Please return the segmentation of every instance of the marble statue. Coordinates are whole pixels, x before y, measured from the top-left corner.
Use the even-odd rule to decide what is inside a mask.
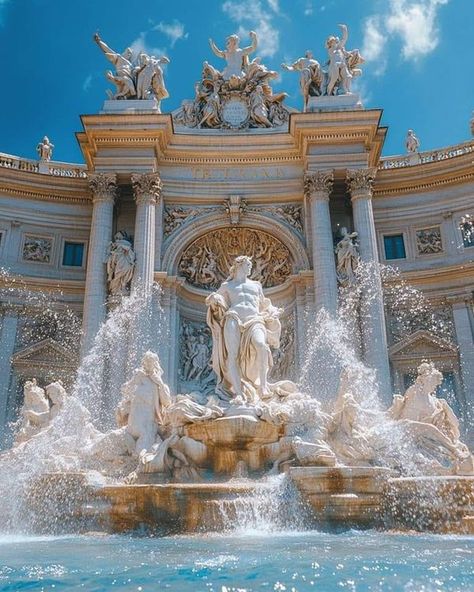
[[[282,68],[288,71],[295,71],[300,73],[300,90],[303,97],[303,112],[307,111],[309,96],[319,96],[323,94],[324,88],[324,74],[318,61],[313,58],[313,53],[309,50],[305,52],[305,56],[297,59],[292,65],[282,64]]]
[[[54,144],[52,144],[47,136],[44,136],[41,142],[38,143],[36,150],[41,161],[49,161],[52,159]]]
[[[268,117],[269,111],[266,105],[262,87],[259,83],[255,89],[250,96],[250,106],[251,116],[258,126],[265,127],[272,127],[272,123],[269,121]]]
[[[51,422],[56,418],[63,408],[67,397],[67,393],[60,381],[56,381],[51,383],[45,387],[46,394],[50,401],[51,405],[49,415],[49,421]]]
[[[355,271],[359,262],[359,255],[357,245],[355,241],[359,233],[355,232],[349,233],[346,227],[342,227],[341,232],[342,238],[337,244],[335,250],[337,261],[337,272],[338,278],[341,284],[354,284],[356,280]]]
[[[413,154],[419,151],[420,143],[419,139],[417,137],[412,129],[409,129],[407,133],[405,144],[407,152],[410,154]]]
[[[106,71],[106,76],[116,87],[116,93],[110,98],[117,99],[126,99],[136,97],[136,89],[133,77],[133,70],[132,59],[133,53],[131,48],[126,48],[122,54],[111,49],[100,37],[97,32],[94,36],[94,40],[102,51],[107,59],[115,66],[115,75],[110,71]]]
[[[253,402],[271,395],[270,388],[267,378],[272,362],[270,347],[278,348],[281,328],[279,317],[282,311],[272,305],[270,300],[264,296],[261,282],[249,279],[252,269],[252,260],[246,256],[238,256],[231,268],[227,279],[218,290],[207,297],[206,304],[208,308],[207,321],[211,329],[213,340],[212,365],[217,377],[216,393],[220,396],[236,403]]]
[[[139,65],[135,68],[134,73],[136,77],[136,87],[137,99],[148,99],[155,98],[159,108],[161,100],[170,97],[164,83],[163,71],[160,64],[169,64],[169,59],[165,56],[158,58],[142,53],[139,54]]]
[[[240,40],[239,35],[233,34],[226,38],[226,50],[219,50],[211,38],[209,40],[210,46],[215,55],[226,60],[226,66],[222,73],[223,80],[229,80],[234,76],[239,78],[244,76],[246,67],[248,64],[248,56],[257,49],[258,41],[256,33],[252,30],[249,34],[251,41],[251,45],[244,48],[239,48]]]
[[[169,389],[162,379],[163,372],[157,355],[149,350],[143,356],[141,367],[136,369],[132,377],[122,388],[122,398],[117,409],[117,422],[120,427],[127,425],[127,431],[136,439],[135,452],[137,456],[144,450],[150,450],[155,443],[158,435],[158,426],[164,422],[164,410],[172,403]]]
[[[45,390],[38,386],[36,379],[25,382],[24,389],[24,402],[20,414],[20,429],[17,434],[15,440],[15,445],[24,442],[30,439],[48,426],[50,419],[50,407],[47,399],[45,395]]]
[[[107,264],[107,277],[109,292],[113,295],[120,295],[125,294],[133,276],[135,265],[135,254],[130,240],[125,232],[119,230],[114,237],[114,241],[110,243],[108,251]]]
[[[132,49],[128,48],[121,54],[110,48],[100,37],[97,32],[93,38],[106,57],[115,66],[115,74],[108,70],[105,77],[116,86],[115,94],[109,93],[110,98],[114,100],[125,99],[147,100],[154,99],[159,113],[161,100],[169,96],[164,81],[163,71],[160,65],[168,64],[170,60],[165,55],[159,58],[140,52],[135,61]]]
[[[443,376],[432,363],[424,362],[418,367],[418,373],[415,383],[408,388],[404,396],[395,395],[392,407],[388,410],[388,415],[399,423],[416,443],[419,451],[426,457],[431,460],[432,465],[436,471],[445,471],[457,474],[474,474],[474,468],[473,459],[466,445],[460,441],[459,421],[446,400],[436,397],[436,390],[443,380]]]
[[[257,48],[258,42],[257,35],[251,31],[252,45],[240,49],[238,34],[227,37],[226,48],[223,52],[210,39],[210,44],[214,54],[226,60],[226,66],[222,72],[207,62],[204,62],[200,81],[195,84],[195,99],[183,101],[180,109],[174,116],[175,123],[186,127],[218,129],[243,129],[263,127],[281,127],[289,120],[289,111],[282,104],[287,95],[283,93],[273,94],[270,82],[279,76],[277,72],[268,69],[257,57],[250,61],[248,56]]]

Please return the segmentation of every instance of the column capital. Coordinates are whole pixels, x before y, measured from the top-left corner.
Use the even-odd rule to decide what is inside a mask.
[[[100,172],[98,173],[89,173],[88,177],[88,181],[92,196],[93,203],[100,202],[114,202],[116,195],[116,173],[106,173]]]
[[[314,198],[319,199],[324,199],[328,200],[333,187],[334,177],[334,172],[331,168],[327,170],[317,170],[313,172],[307,171],[304,176],[304,190],[306,197],[310,199]]]
[[[131,175],[131,179],[136,203],[139,204],[146,204],[146,203],[154,205],[158,202],[161,196],[162,184],[159,173],[153,172],[155,173],[142,173],[144,174],[136,173]]]
[[[371,196],[373,184],[377,170],[374,166],[369,168],[361,169],[347,169],[346,174],[346,180],[353,200],[363,196]]]

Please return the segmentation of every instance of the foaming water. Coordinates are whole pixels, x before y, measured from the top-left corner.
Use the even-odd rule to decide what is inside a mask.
[[[46,591],[82,589],[102,591],[106,590],[192,592],[203,590],[211,592],[256,592],[261,589],[279,592],[302,592],[311,590],[329,592],[344,590],[359,592],[462,592],[474,589],[474,572],[473,537],[448,537],[401,535],[388,533],[348,531],[340,534],[305,532],[286,534],[270,533],[253,536],[235,534],[154,538],[104,537],[72,537],[68,539],[24,542],[2,547],[2,566],[0,570],[0,590],[15,590],[40,589]]]
[[[306,515],[306,508],[297,490],[285,474],[268,476],[256,482],[251,482],[253,490],[248,493],[243,493],[232,499],[217,502],[218,520],[222,523],[224,532],[252,536],[260,536],[261,534],[303,529]]]

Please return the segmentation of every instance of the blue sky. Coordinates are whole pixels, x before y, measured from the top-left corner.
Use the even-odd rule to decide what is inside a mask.
[[[222,62],[212,54],[208,44],[209,36],[222,48],[226,34],[254,29],[259,33],[259,54],[268,67],[278,70],[282,61],[293,61],[310,48],[321,63],[326,60],[324,41],[328,35],[338,33],[337,23],[347,23],[349,31],[348,49],[359,48],[366,59],[363,76],[358,80],[365,107],[384,109],[383,122],[389,129],[384,155],[403,153],[406,129],[415,129],[425,151],[470,139],[469,122],[474,105],[474,0],[141,0],[137,3],[123,0],[0,0],[0,52],[3,64],[0,122],[0,151],[31,158],[36,158],[35,146],[46,133],[56,146],[54,158],[62,161],[83,162],[73,133],[81,129],[79,116],[100,111],[109,84],[103,76],[109,64],[91,39],[96,29],[110,46],[120,52],[128,45],[157,54],[165,53],[171,61],[164,74],[171,97],[162,103],[164,113],[176,109],[184,98],[192,98],[195,81],[199,79],[202,63],[206,59],[220,69]],[[274,89],[289,92],[287,104],[299,108],[298,75],[283,71]]]

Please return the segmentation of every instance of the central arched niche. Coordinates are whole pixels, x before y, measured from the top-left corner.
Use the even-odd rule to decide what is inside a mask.
[[[253,263],[252,278],[260,281],[264,288],[274,287],[284,283],[294,271],[292,257],[289,249],[279,240],[275,236],[263,231],[244,227],[218,228],[202,235],[191,243],[182,253],[178,266],[178,274],[186,278],[187,282],[196,287],[207,290],[216,290],[228,276],[229,269],[235,258],[240,255],[246,255],[252,258]]]

